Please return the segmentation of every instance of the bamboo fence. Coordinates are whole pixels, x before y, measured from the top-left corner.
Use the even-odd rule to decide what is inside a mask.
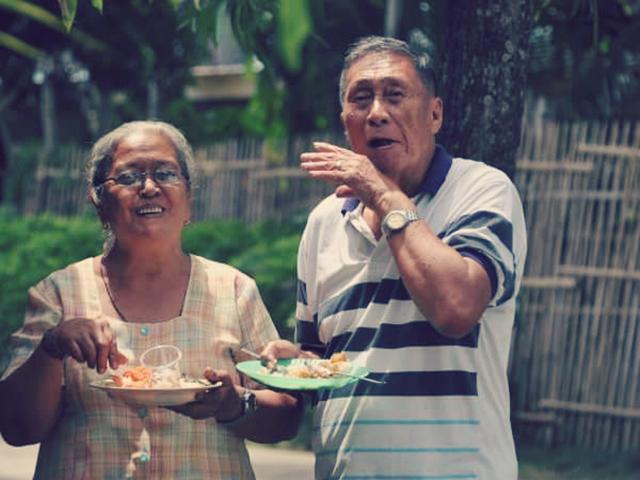
[[[548,445],[567,444],[613,451],[632,451],[640,448],[640,353],[639,348],[640,328],[640,124],[625,123],[603,124],[550,124],[537,134],[524,134],[521,146],[516,181],[522,197],[528,224],[529,253],[514,335],[510,373],[514,427],[520,438],[533,438]]]
[[[544,123],[539,128],[524,128],[517,164],[516,182],[521,194],[527,220],[529,250],[514,333],[509,372],[512,395],[512,418],[516,436],[549,445],[564,444],[614,451],[632,451],[640,447],[640,124],[626,123]],[[263,219],[282,219],[304,214],[333,188],[309,179],[297,166],[300,153],[310,148],[311,141],[320,137],[301,137],[290,140],[287,145],[269,145],[257,140],[235,140],[195,150],[200,177],[193,210],[195,219],[232,218],[251,222]],[[73,149],[60,153],[53,164],[42,162],[35,173],[30,203],[22,207],[25,211],[73,215],[89,211],[81,180],[84,151]],[[322,139],[342,144],[344,139],[336,134]]]

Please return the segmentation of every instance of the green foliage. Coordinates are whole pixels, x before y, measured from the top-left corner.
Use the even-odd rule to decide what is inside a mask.
[[[550,113],[559,118],[572,119],[619,117],[637,118],[636,106],[640,100],[640,84],[637,80],[639,74],[640,52],[637,33],[640,28],[640,3],[623,0],[604,2],[581,0],[566,1],[554,0],[540,0],[534,10],[535,24],[530,37],[528,86],[531,91],[547,100]]]
[[[298,72],[302,65],[302,51],[304,44],[312,29],[311,19],[309,13],[308,0],[280,0],[277,12],[278,38],[278,47],[284,63],[289,70],[293,72]]]
[[[6,340],[7,336],[21,325],[28,288],[38,282],[48,274],[76,260],[95,254],[100,250],[101,240],[99,223],[95,220],[83,218],[66,219],[43,215],[20,219],[5,211],[0,211],[0,229],[3,233],[0,237],[0,286],[2,293],[0,300],[0,348]]]
[[[92,217],[65,218],[45,215],[29,217],[20,217],[5,210],[0,210],[0,283],[0,288],[3,293],[0,299],[0,358],[5,349],[8,335],[19,328],[23,318],[28,289],[49,274],[71,263],[101,253],[102,240],[99,222]],[[263,223],[250,225],[235,221],[217,220],[193,224],[184,231],[184,246],[187,251],[214,260],[233,265],[255,278],[264,301],[281,335],[291,339],[293,324],[292,320],[295,306],[295,265],[300,225]]]
[[[295,305],[296,277],[296,258],[295,254],[299,241],[299,235],[294,235],[257,243],[242,253],[230,259],[231,264],[254,277],[260,287],[261,293],[270,312],[277,324],[281,336],[292,339],[295,325],[294,311]]]
[[[63,23],[67,31],[70,31],[73,25],[75,19],[77,8],[77,0],[57,0],[60,6]]]

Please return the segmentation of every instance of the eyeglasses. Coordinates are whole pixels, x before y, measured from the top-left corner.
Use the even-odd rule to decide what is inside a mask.
[[[151,177],[156,184],[162,186],[167,185],[171,185],[179,183],[181,179],[181,175],[174,169],[163,167],[159,167],[151,172],[145,171],[126,170],[121,172],[116,176],[106,178],[103,183],[110,181],[112,181],[116,184],[128,188],[141,188],[144,184],[148,176],[151,175]]]

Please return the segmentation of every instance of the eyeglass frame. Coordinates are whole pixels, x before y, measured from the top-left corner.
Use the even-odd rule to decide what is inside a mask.
[[[187,178],[182,174],[181,169],[176,170],[166,165],[160,164],[151,169],[137,170],[139,171],[127,169],[120,172],[117,176],[107,177],[96,188],[102,188],[106,182],[112,181],[117,185],[129,189],[138,189],[143,188],[145,183],[148,178],[151,178],[155,184],[159,186],[176,185],[183,179]],[[160,171],[169,172],[176,175],[176,181],[159,181],[156,177],[157,172]],[[125,174],[131,174],[135,179],[134,183],[128,184],[118,182],[118,178]]]

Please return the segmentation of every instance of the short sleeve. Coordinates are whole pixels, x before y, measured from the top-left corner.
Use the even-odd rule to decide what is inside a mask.
[[[527,243],[521,203],[518,194],[510,180],[501,172],[487,167],[489,173],[465,190],[443,230],[439,234],[443,241],[463,255],[475,259],[485,268],[492,284],[493,296],[489,306],[499,306],[515,296],[521,275],[523,259],[521,253],[526,249],[521,246]]]
[[[235,280],[236,304],[238,317],[243,338],[242,343],[249,349],[256,352],[260,352],[270,341],[278,339],[279,335],[263,302],[256,284],[254,280],[243,274],[239,274]]]
[[[35,286],[29,289],[26,312],[23,326],[10,337],[10,358],[8,366],[1,378],[4,379],[23,364],[33,353],[39,344],[45,331],[58,325],[62,318],[62,308],[57,289],[53,281],[48,277]]]
[[[314,290],[308,286],[313,284],[312,273],[314,269],[310,263],[309,246],[310,227],[311,223],[310,221],[304,232],[298,249],[297,266],[296,322],[295,339],[301,346],[302,349],[314,351],[319,354],[323,353],[324,347],[320,339],[316,321],[317,309],[315,305]]]

